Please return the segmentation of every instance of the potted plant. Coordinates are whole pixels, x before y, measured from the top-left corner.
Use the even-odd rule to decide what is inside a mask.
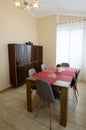
[[[56,67],[57,71],[60,72],[61,72],[61,64],[57,64]]]

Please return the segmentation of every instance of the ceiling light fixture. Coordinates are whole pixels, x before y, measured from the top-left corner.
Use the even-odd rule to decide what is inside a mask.
[[[38,10],[38,4],[39,0],[10,0],[15,4],[16,8],[26,10],[24,11],[30,12],[32,10]]]

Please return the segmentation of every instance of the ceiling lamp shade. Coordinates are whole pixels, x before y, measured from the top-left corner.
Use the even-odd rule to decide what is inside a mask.
[[[38,4],[39,0],[10,0],[15,4],[16,8],[26,10],[24,11],[30,12],[32,10],[38,10]]]
[[[20,2],[18,0],[16,1],[15,2],[15,6],[18,8],[22,7],[21,6]]]

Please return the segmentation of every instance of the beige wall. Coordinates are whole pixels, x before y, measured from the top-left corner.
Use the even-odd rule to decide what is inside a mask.
[[[43,45],[43,62],[48,66],[53,66],[55,65],[56,57],[56,29],[57,15],[52,15],[48,16],[41,18],[38,19],[38,43],[42,45]]]
[[[8,55],[8,51],[7,44],[10,43],[24,43],[28,41],[32,41],[33,43],[38,44],[36,43],[43,45],[43,62],[46,63],[47,66],[54,66],[56,63],[56,24],[58,21],[59,20],[60,22],[65,21],[73,20],[77,17],[67,16],[60,15],[62,16],[52,15],[40,18],[37,19],[28,13],[28,14],[25,12],[21,10],[16,9],[14,5],[9,1],[11,0],[0,0],[0,91],[10,86],[9,75]],[[38,35],[38,40],[37,38]]]
[[[8,51],[7,44],[10,43],[25,43],[27,41],[31,41],[36,44],[37,44],[37,19],[34,17],[21,10],[16,9],[14,5],[9,1],[11,0],[0,0],[0,91],[10,86],[9,78],[9,74],[8,57]]]

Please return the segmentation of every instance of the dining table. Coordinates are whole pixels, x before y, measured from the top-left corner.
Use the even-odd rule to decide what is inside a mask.
[[[32,77],[28,77],[26,80],[26,88],[27,104],[27,110],[30,112],[32,112],[32,102],[31,87],[32,85],[36,85],[36,81],[38,78],[46,81],[49,82],[50,86],[51,84],[52,89],[59,91],[60,91],[61,94],[60,99],[60,125],[65,126],[65,128],[67,124],[68,110],[68,93],[70,86],[71,88],[71,83],[74,82],[75,78],[76,80],[77,70],[77,69],[69,67],[62,67],[60,72],[57,71],[56,67],[50,67],[45,70],[37,73],[33,76]]]

